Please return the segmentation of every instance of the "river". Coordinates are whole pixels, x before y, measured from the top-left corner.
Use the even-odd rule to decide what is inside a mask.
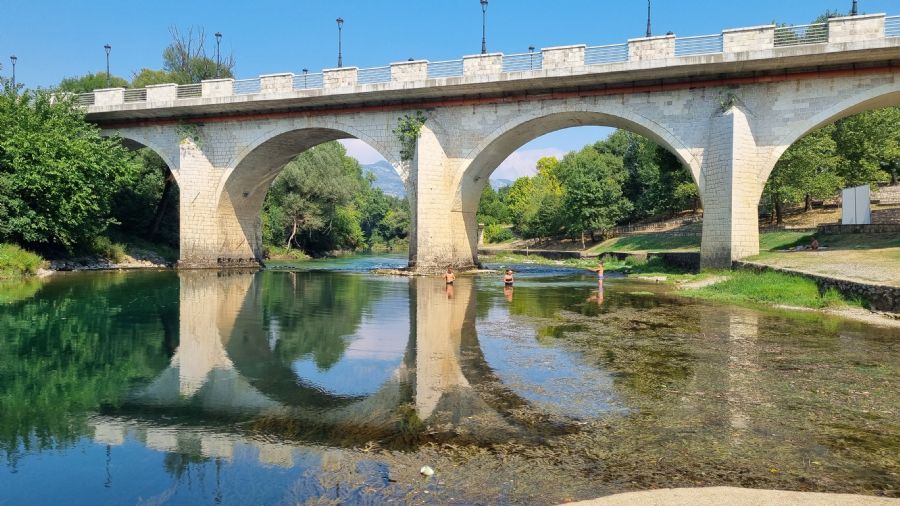
[[[440,279],[381,276],[368,273],[371,268],[403,265],[400,257],[357,257],[274,266],[264,272],[117,272],[58,274],[47,280],[0,288],[0,504],[293,504],[304,503],[549,504],[645,488],[718,485],[900,496],[900,352],[895,331],[811,313],[753,309],[678,298],[661,285],[618,278],[608,279],[601,293],[591,272],[518,265],[515,288],[505,291],[499,275],[460,276],[449,290]],[[425,464],[436,471],[430,478],[418,473]]]

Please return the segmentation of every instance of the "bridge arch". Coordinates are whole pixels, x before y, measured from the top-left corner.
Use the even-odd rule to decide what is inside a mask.
[[[169,139],[159,138],[163,130],[134,128],[135,129],[105,130],[101,130],[101,135],[108,137],[112,137],[116,136],[120,138],[124,146],[132,150],[137,150],[143,148],[148,148],[158,155],[166,164],[172,172],[177,181],[179,178],[179,143]]]
[[[508,156],[528,142],[546,134],[562,129],[583,126],[604,126],[627,130],[647,137],[673,154],[689,171],[692,179],[699,188],[701,162],[694,151],[689,148],[665,126],[654,120],[626,108],[608,104],[586,104],[580,105],[560,104],[548,107],[532,108],[497,127],[463,158],[469,160],[468,164],[461,168],[454,185],[453,211],[456,216],[453,224],[457,237],[466,237],[472,261],[477,265],[478,229],[476,213],[484,186],[488,183],[489,177]]]
[[[759,179],[760,183],[760,192],[768,180],[776,164],[788,148],[802,138],[813,131],[847,117],[873,110],[887,107],[900,106],[900,79],[893,82],[869,89],[837,102],[831,106],[804,120],[794,122],[791,129],[775,143],[771,154],[762,166]]]
[[[270,185],[286,165],[295,157],[316,146],[327,142],[345,139],[359,139],[366,143],[388,161],[406,182],[405,175],[399,163],[399,149],[389,145],[389,139],[378,139],[364,128],[359,128],[333,120],[313,118],[304,118],[280,124],[258,136],[244,148],[237,151],[230,161],[216,191],[216,203],[221,260],[254,258],[261,262],[263,255],[261,213],[263,204]]]

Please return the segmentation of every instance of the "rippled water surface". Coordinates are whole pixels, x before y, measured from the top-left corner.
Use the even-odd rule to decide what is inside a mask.
[[[173,272],[69,274],[0,290],[0,504],[268,504],[384,502],[455,504],[552,503],[652,487],[719,485],[900,495],[900,352],[896,331],[805,313],[774,312],[683,300],[667,294],[661,285],[612,278],[600,292],[591,274],[521,266],[514,289],[505,290],[497,275],[461,276],[449,290],[440,279],[375,276],[368,269],[402,265],[402,259],[367,257],[281,266],[259,273]],[[426,463],[437,471],[430,479],[417,474]]]

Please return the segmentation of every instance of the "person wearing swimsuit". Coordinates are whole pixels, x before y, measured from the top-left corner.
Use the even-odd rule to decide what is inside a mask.
[[[513,272],[511,269],[507,269],[504,276],[503,280],[506,287],[510,287],[513,286],[514,280],[513,276]]]
[[[447,285],[451,285],[454,283],[455,279],[455,275],[452,268],[448,266],[446,273],[444,274],[444,278]]]

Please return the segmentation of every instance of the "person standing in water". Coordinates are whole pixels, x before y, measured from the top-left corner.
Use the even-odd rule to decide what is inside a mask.
[[[443,277],[444,277],[445,281],[445,291],[447,295],[448,299],[452,299],[454,294],[454,289],[453,284],[455,280],[455,275],[451,266],[448,266],[447,270]]]
[[[505,286],[510,287],[513,285],[514,281],[513,272],[511,269],[507,269],[505,272],[503,280]]]
[[[589,269],[597,273],[598,284],[602,287],[603,282],[604,278],[604,265],[602,260],[598,262],[598,266],[593,269]]]

